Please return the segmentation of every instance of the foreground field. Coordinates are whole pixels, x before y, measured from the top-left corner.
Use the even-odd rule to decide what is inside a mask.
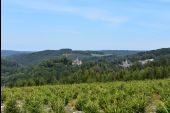
[[[137,81],[124,82],[104,83],[81,84],[67,85],[55,85],[37,86],[33,87],[11,88],[1,88],[1,111],[8,113],[67,113],[71,113],[75,112],[76,113],[141,113],[145,112],[170,113],[170,78],[165,80],[159,80]]]

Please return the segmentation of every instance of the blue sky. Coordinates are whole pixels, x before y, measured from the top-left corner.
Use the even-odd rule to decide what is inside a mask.
[[[28,50],[32,51],[52,49],[70,48],[76,50],[102,50],[106,49],[119,50],[149,50],[161,48],[170,47],[170,0],[2,0],[2,31],[1,48],[8,50]]]

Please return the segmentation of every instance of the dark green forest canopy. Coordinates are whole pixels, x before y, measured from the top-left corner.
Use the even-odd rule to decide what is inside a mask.
[[[114,55],[104,56],[91,56],[91,54],[103,54],[99,52],[89,51],[74,51],[70,49],[65,49],[53,51],[49,50],[28,54],[24,58],[24,56],[20,57],[22,62],[29,62],[33,57],[31,56],[36,56],[34,60],[34,64],[25,66],[24,63],[20,64],[21,62],[14,62],[14,60],[6,58],[4,59],[1,58],[1,85],[14,86],[29,86],[33,85],[54,84],[82,83],[101,82],[110,82],[118,80],[124,80],[122,81],[133,80],[158,79],[170,77],[170,48],[163,48],[165,49],[154,50],[152,51],[142,52],[135,54],[123,56]],[[131,62],[133,65],[127,68],[120,67],[120,64],[126,59]],[[83,64],[79,66],[75,65],[72,65],[72,63],[77,57],[82,60]],[[142,60],[151,59],[151,58],[155,60],[144,65],[142,65],[137,61]],[[47,60],[40,60],[43,56]],[[52,54],[55,57],[51,57]],[[10,57],[10,58],[14,57],[15,56]]]

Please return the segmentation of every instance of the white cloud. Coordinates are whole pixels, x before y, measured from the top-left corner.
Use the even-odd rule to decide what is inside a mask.
[[[120,17],[111,15],[109,11],[97,9],[95,8],[85,7],[81,7],[71,6],[63,4],[50,3],[48,0],[48,2],[43,0],[15,0],[15,4],[16,3],[22,6],[36,10],[40,10],[57,12],[70,13],[76,15],[78,15],[84,18],[86,18],[92,20],[101,21],[109,23],[113,25],[115,25],[123,23],[127,21],[127,17]]]
[[[127,21],[127,19],[128,18],[124,17],[110,16],[112,15],[108,13],[110,12],[99,10],[93,9],[89,9],[85,11],[81,11],[80,16],[82,12],[82,16],[84,16],[86,18],[94,20],[98,20],[108,22],[112,24],[113,25],[120,24]]]

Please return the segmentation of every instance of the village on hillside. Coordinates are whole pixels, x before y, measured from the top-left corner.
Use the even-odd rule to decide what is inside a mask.
[[[126,60],[122,62],[122,64],[118,65],[124,68],[127,68],[133,65],[133,63],[132,63],[126,59]],[[155,60],[153,59],[147,59],[145,60],[139,60],[138,62],[142,65],[144,65],[150,62],[153,62]]]
[[[122,61],[122,64],[119,65],[120,67],[127,68],[132,66],[134,64],[132,63],[126,59],[127,60]],[[153,59],[147,59],[145,60],[138,60],[138,62],[142,65],[144,65],[150,62],[153,62],[155,60]],[[80,58],[77,57],[76,59],[72,61],[72,65],[78,65],[78,66],[82,65],[82,61],[78,59]]]

